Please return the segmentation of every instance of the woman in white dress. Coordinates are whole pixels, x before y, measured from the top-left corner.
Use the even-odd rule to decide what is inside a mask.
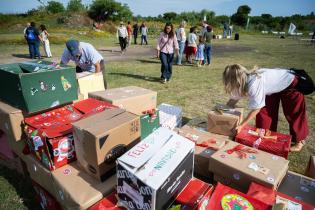
[[[40,25],[40,27],[41,31],[42,31],[40,35],[41,37],[44,48],[44,50],[46,54],[47,57],[52,57],[52,54],[50,50],[50,46],[48,37],[49,35],[45,26],[46,25]]]

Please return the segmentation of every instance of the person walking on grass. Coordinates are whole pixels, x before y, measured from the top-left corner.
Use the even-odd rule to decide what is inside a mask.
[[[191,29],[190,27],[190,32],[188,36],[188,44],[187,53],[188,61],[191,65],[193,63],[192,58],[195,57],[197,49],[197,42],[196,27],[192,27]]]
[[[117,37],[118,37],[121,50],[121,53],[124,54],[126,50],[128,36],[128,32],[126,27],[125,27],[123,22],[120,22],[120,26],[117,29]]]
[[[174,56],[174,51],[178,56],[179,48],[177,38],[172,24],[170,23],[166,23],[166,24],[163,31],[157,41],[157,48],[156,46],[157,52],[157,57],[160,58],[161,62],[161,82],[164,84],[170,81],[172,74],[172,67]]]
[[[148,45],[147,37],[148,33],[148,29],[145,24],[144,22],[143,22],[140,28],[141,36],[141,45],[143,45],[145,41],[146,45]]]
[[[135,23],[133,26],[133,30],[134,42],[135,46],[137,43],[137,39],[139,28],[138,23]]]
[[[295,144],[289,151],[300,151],[305,144],[305,140],[309,133],[306,109],[306,102],[303,94],[297,90],[298,82],[299,78],[286,69],[279,69],[255,68],[252,70],[248,70],[240,64],[233,64],[226,67],[223,73],[223,81],[225,90],[231,97],[227,104],[227,105],[233,108],[240,99],[245,97],[249,99],[249,106],[250,112],[244,119],[236,129],[237,133],[241,131],[243,127],[249,123],[252,119],[256,118],[256,127],[259,128],[269,129],[272,131],[277,131],[278,116],[280,100],[281,102],[284,114],[289,124],[290,132],[292,136],[292,140]]]
[[[205,47],[204,40],[202,36],[199,36],[199,42],[197,48],[196,59],[195,57],[196,61],[197,67],[201,67],[203,63],[204,57],[204,51]]]
[[[207,29],[203,36],[203,38],[205,42],[205,60],[204,64],[210,65],[211,63],[211,57],[212,43],[213,35],[212,28],[209,24],[206,29]]]
[[[131,23],[132,22],[128,21],[127,29],[128,35],[128,46],[132,45],[131,44],[132,34],[132,28]]]
[[[178,40],[179,49],[179,53],[177,57],[176,64],[178,65],[182,65],[182,59],[185,47],[186,37],[185,27],[186,23],[185,21],[182,21],[179,27],[176,31],[177,40]]]
[[[48,40],[49,34],[45,26],[46,25],[40,25],[40,27],[41,31],[42,31],[40,35],[41,37],[42,42],[44,47],[44,52],[45,50],[46,55],[48,58],[52,57],[52,52],[51,54],[49,39]]]
[[[30,57],[31,59],[35,59],[37,57],[39,58],[37,59],[41,59],[41,55],[39,49],[40,42],[42,41],[40,35],[40,34],[36,26],[35,22],[31,22],[30,27],[28,27],[25,31],[25,38],[27,41],[29,48]]]

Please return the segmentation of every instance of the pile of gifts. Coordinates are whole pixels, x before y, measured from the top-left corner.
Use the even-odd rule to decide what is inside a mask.
[[[36,200],[42,209],[87,209],[91,210],[106,209],[116,210],[123,209],[139,210],[160,209],[180,210],[193,209],[292,209],[315,209],[315,161],[313,156],[308,167],[308,177],[289,171],[288,153],[291,145],[291,136],[267,130],[247,126],[236,136],[234,130],[242,119],[243,108],[231,109],[221,105],[208,112],[207,126],[203,128],[190,125],[182,125],[183,109],[179,107],[164,103],[157,106],[157,92],[134,86],[102,90],[102,85],[94,85],[88,92],[88,85],[82,85],[93,77],[79,81],[82,77],[76,76],[74,69],[66,66],[57,69],[52,65],[42,61],[41,63],[27,62],[18,64],[0,65],[0,85],[8,85],[7,92],[0,92],[0,163],[25,175],[31,179],[37,196]],[[83,98],[77,99],[80,92],[85,94]],[[97,75],[93,81],[100,81]]]

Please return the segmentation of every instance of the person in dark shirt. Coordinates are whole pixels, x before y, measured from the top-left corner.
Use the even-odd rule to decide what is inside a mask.
[[[40,44],[41,40],[40,34],[37,28],[36,29],[36,24],[33,22],[32,21],[30,27],[27,28],[25,32],[25,37],[27,41],[29,48],[30,57],[31,59],[35,59],[37,56],[39,60],[40,58],[41,60],[41,55],[39,49]]]
[[[133,25],[133,32],[134,40],[134,44],[137,44],[137,39],[139,27],[138,28],[138,23],[137,23]]]

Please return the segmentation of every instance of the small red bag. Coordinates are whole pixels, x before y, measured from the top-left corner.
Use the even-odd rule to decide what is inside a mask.
[[[274,190],[261,185],[254,182],[252,182],[247,193],[247,195],[260,201],[266,204],[267,205],[271,206],[275,203],[276,197],[276,193]]]

